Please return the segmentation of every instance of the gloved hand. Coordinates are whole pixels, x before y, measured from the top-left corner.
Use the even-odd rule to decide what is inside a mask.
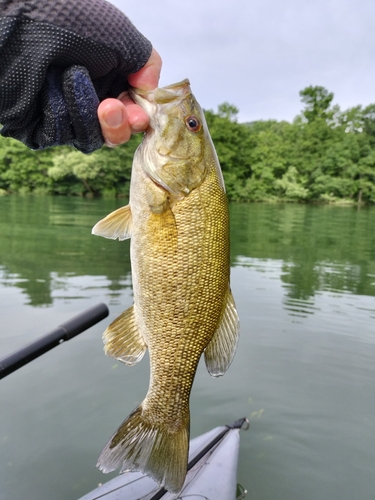
[[[149,59],[152,48],[151,43],[138,32],[123,13],[104,0],[59,0],[55,2],[44,0],[0,0],[0,122],[3,126],[0,134],[18,139],[34,150],[57,145],[71,145],[88,154],[104,144],[97,116],[98,103],[109,97],[116,97],[127,88],[127,77],[141,69]]]

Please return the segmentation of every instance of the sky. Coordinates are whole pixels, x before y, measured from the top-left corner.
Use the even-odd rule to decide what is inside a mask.
[[[292,121],[303,108],[298,92],[310,85],[324,87],[334,94],[333,104],[338,104],[342,110],[358,105],[366,106],[375,102],[375,0],[111,0],[152,43],[163,59],[163,66],[160,85],[168,85],[189,77],[193,93],[203,108],[217,111],[217,106],[226,101],[239,108],[238,121],[243,122],[272,119]]]

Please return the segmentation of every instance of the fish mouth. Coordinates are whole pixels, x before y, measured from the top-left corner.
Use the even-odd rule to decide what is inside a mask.
[[[182,81],[162,87],[164,89],[176,89],[182,87],[190,86],[190,82],[188,78],[186,78],[182,80]]]
[[[190,82],[187,78],[174,84],[148,91],[141,89],[130,87],[129,89],[129,93],[134,102],[147,110],[147,103],[164,104],[183,99],[191,94]]]
[[[154,98],[156,103],[166,103],[176,99],[180,97],[183,98],[190,94],[191,92],[189,79],[186,78],[180,82],[163,87],[155,89],[155,93]]]

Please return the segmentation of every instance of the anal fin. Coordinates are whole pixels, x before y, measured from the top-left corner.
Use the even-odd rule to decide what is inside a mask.
[[[229,367],[235,355],[239,337],[239,320],[233,296],[229,286],[220,323],[214,335],[204,352],[205,361],[207,369],[211,376],[216,377],[223,375]]]
[[[104,348],[106,354],[119,360],[128,365],[133,365],[141,360],[147,348],[147,346],[138,328],[138,325],[134,313],[134,306],[131,306],[110,324],[103,334]]]
[[[131,219],[132,221],[130,205],[125,206],[120,208],[111,213],[101,220],[94,226],[92,230],[92,234],[100,236],[111,239],[118,239],[121,241],[127,239],[131,237]]]

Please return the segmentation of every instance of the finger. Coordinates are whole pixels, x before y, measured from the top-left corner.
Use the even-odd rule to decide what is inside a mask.
[[[131,134],[146,130],[149,123],[149,118],[147,114],[139,105],[135,104],[125,92],[119,99],[106,99],[98,106],[98,116],[105,141],[108,146],[114,146],[127,142],[130,138]],[[161,56],[153,48],[150,58],[144,67],[136,73],[129,75],[128,80],[131,86],[147,90],[154,90],[158,85],[162,64]]]
[[[113,146],[121,144],[128,141],[131,135],[131,128],[126,107],[121,101],[117,99],[109,98],[100,103],[98,110],[98,118],[101,125],[102,131],[105,141],[108,146]]]
[[[144,67],[136,73],[129,75],[128,80],[131,86],[135,88],[146,90],[151,90],[155,89],[158,85],[161,70],[162,66],[162,60],[160,56],[154,48],[148,61]]]
[[[140,106],[133,101],[129,96],[127,92],[123,92],[119,97],[119,98],[124,105],[128,116],[128,120],[132,133],[137,133],[146,130],[149,124],[149,117],[145,110]]]

